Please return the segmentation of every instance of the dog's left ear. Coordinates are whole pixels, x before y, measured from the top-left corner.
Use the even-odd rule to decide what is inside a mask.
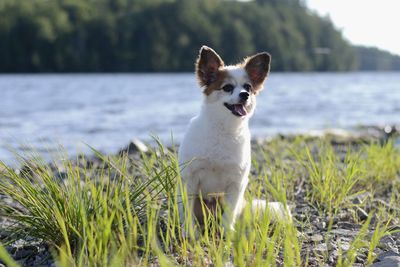
[[[263,52],[264,53],[259,53],[246,59],[244,65],[244,67],[255,89],[256,88],[257,89],[261,87],[270,70],[270,67],[271,57],[269,53]]]

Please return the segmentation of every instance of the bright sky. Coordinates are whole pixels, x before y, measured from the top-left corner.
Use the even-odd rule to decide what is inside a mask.
[[[308,7],[323,16],[328,14],[335,25],[351,43],[377,47],[391,52],[400,55],[400,0],[306,0]]]

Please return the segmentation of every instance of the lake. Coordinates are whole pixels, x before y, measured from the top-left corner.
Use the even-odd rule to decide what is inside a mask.
[[[79,74],[57,75],[0,75],[0,160],[8,161],[13,157],[9,150],[26,151],[33,149],[44,154],[58,148],[60,143],[72,155],[80,152],[84,153],[89,151],[86,143],[106,153],[114,153],[124,146],[133,138],[151,141],[151,134],[159,136],[164,142],[170,143],[172,134],[177,143],[181,138],[190,118],[199,111],[202,95],[196,83],[194,73],[182,74]],[[349,129],[362,125],[400,124],[400,73],[388,72],[372,73],[272,73],[266,83],[265,88],[258,98],[258,105],[254,116],[251,121],[252,136],[258,137],[277,134],[300,133],[327,128],[342,128]]]

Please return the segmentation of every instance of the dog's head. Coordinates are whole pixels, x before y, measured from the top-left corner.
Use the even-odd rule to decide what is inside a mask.
[[[247,58],[242,63],[232,66],[225,66],[223,61],[219,55],[212,49],[204,45],[200,50],[198,58],[196,62],[196,74],[200,85],[204,90],[205,99],[206,103],[217,107],[222,112],[242,119],[251,117],[254,111],[256,104],[256,95],[262,90],[264,81],[269,74],[271,57],[266,51]]]

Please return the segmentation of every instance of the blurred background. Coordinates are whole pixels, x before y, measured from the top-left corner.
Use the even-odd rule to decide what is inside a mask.
[[[44,153],[54,150],[61,144],[72,154],[89,151],[86,143],[107,153],[114,153],[134,138],[150,141],[153,133],[167,143],[171,141],[171,134],[178,143],[190,118],[198,112],[202,96],[193,75],[194,63],[201,45],[205,44],[215,49],[227,64],[233,64],[256,52],[267,51],[273,56],[271,74],[260,97],[255,115],[250,124],[255,138],[281,134],[304,133],[332,128],[355,129],[361,126],[378,126],[400,124],[400,44],[395,33],[400,22],[397,13],[396,0],[369,1],[351,0],[255,0],[251,1],[201,0],[0,0],[0,160],[9,160],[11,147],[21,151],[35,150]]]

